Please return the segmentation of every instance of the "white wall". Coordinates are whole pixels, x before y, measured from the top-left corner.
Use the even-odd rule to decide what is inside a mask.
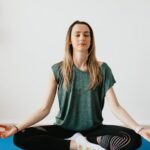
[[[93,28],[96,40],[97,57],[103,61],[107,62],[111,67],[117,82],[114,87],[118,98],[120,102],[131,115],[140,123],[145,124],[149,124],[150,108],[150,94],[149,90],[150,84],[150,69],[149,65],[150,47],[149,40],[150,42],[150,1],[148,0],[93,0],[66,0],[60,1],[56,0],[52,1],[48,0],[1,0],[0,3],[0,122],[17,123],[23,120],[38,108],[46,98],[47,94],[49,73],[51,65],[62,59],[63,57],[65,37],[68,28],[71,23],[76,20],[83,20],[88,22]],[[120,123],[112,114],[106,103],[104,110],[104,123],[111,123],[113,124]],[[58,110],[57,95],[50,115],[40,123],[52,123]]]

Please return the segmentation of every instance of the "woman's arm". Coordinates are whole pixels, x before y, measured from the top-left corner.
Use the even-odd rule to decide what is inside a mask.
[[[15,134],[15,133],[28,127],[31,126],[36,123],[40,121],[48,115],[51,109],[52,105],[54,101],[55,96],[57,88],[57,83],[56,81],[53,73],[51,69],[50,77],[48,93],[47,99],[46,99],[41,107],[34,113],[28,118],[24,121],[16,125],[0,124],[0,128],[1,127],[6,129],[2,132],[0,132],[0,138],[6,138],[10,136]]]
[[[19,130],[21,130],[30,126],[40,121],[48,115],[51,109],[52,105],[54,101],[55,96],[57,88],[57,82],[55,80],[54,75],[51,69],[49,84],[48,94],[47,98],[44,102],[42,106],[34,113],[28,118],[23,122],[16,125],[17,126]]]
[[[107,91],[106,96],[106,98],[111,109],[111,110],[116,117],[130,128],[132,129],[139,134],[144,138],[150,142],[150,129],[142,128],[141,127],[127,112],[119,103],[116,96],[114,91],[112,87]]]
[[[130,116],[127,112],[119,103],[116,96],[114,91],[112,86],[107,92],[106,94],[106,98],[108,102],[108,104],[111,109],[111,110],[116,117],[125,124],[132,129],[136,131],[137,129],[137,127],[138,129],[140,125]]]

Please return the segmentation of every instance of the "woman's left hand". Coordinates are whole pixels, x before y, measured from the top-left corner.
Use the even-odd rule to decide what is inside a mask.
[[[145,128],[140,131],[139,132],[140,135],[145,139],[150,142],[150,128]]]

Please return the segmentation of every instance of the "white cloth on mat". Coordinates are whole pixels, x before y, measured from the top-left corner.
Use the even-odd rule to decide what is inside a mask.
[[[78,132],[76,133],[71,137],[64,140],[74,140],[76,142],[77,146],[77,150],[103,150],[105,149],[100,146],[100,145],[89,142],[86,138],[87,137],[85,137],[80,133]]]

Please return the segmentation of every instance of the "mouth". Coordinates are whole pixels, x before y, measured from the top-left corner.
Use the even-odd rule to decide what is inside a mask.
[[[81,46],[85,46],[87,44],[83,43],[78,44]]]

